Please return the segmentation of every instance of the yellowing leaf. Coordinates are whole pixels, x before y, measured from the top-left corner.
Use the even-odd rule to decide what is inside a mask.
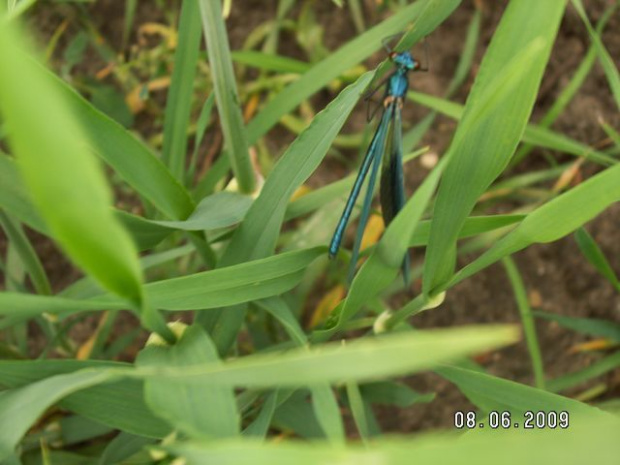
[[[614,347],[618,345],[618,342],[608,339],[596,339],[588,342],[577,344],[571,347],[568,353],[577,353],[593,351],[607,350]]]
[[[563,190],[568,187],[571,183],[575,181],[579,181],[581,177],[580,172],[580,168],[585,158],[580,158],[564,171],[560,176],[553,188],[553,192],[558,192]]]
[[[312,192],[313,189],[306,185],[301,185],[293,194],[291,197],[290,202],[297,200],[307,194],[311,192]]]
[[[336,307],[344,297],[345,293],[345,288],[341,285],[337,285],[322,298],[316,307],[312,315],[309,326],[313,328],[326,319]]]
[[[158,35],[165,39],[168,47],[172,49],[176,48],[178,40],[177,32],[173,29],[165,25],[157,23],[145,23],[139,27],[138,32],[138,39],[141,44],[145,44],[146,40],[145,36],[150,35]]]
[[[76,359],[81,360],[85,360],[89,359],[96,341],[109,316],[109,311],[103,312],[103,314],[98,323],[97,328],[95,331],[79,348],[76,355]]]
[[[125,100],[132,113],[136,114],[142,111],[145,107],[145,99],[142,97],[145,91],[151,92],[149,91],[161,90],[169,87],[171,80],[170,76],[160,77],[145,84],[141,84],[137,86],[126,96]]]
[[[376,244],[381,236],[385,228],[383,220],[381,216],[373,213],[370,217],[364,232],[360,248],[361,251],[372,245]]]

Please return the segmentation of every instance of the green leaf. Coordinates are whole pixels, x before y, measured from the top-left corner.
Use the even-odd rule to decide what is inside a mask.
[[[526,143],[549,149],[566,153],[579,157],[583,157],[605,166],[616,164],[618,161],[612,157],[574,140],[541,126],[529,124],[525,129],[522,135],[521,140]],[[409,91],[407,96],[413,101],[440,112],[451,118],[459,120],[462,118],[464,107],[456,103],[443,99],[420,93],[413,91]]]
[[[371,74],[367,73],[345,89],[320,113],[315,117],[309,127],[290,145],[285,154],[281,157],[262,187],[260,195],[250,208],[243,222],[236,230],[220,262],[220,266],[227,266],[264,257],[273,253],[290,198],[297,188],[309,177],[319,164],[339,131],[360,95],[371,79]],[[242,307],[222,313],[218,316],[219,333],[216,339],[221,353],[225,353],[233,342],[243,320],[245,311]]]
[[[121,432],[108,443],[99,460],[98,465],[116,465],[120,463],[124,460],[132,456],[140,451],[146,446],[154,442],[152,438],[146,438],[126,433]]]
[[[377,295],[394,280],[402,263],[403,258],[409,246],[410,239],[427,206],[430,199],[433,194],[447,160],[447,158],[443,158],[441,162],[425,180],[388,227],[380,241],[354,278],[340,314],[333,314],[339,319],[335,322],[329,321],[327,324],[329,333],[339,328],[356,314],[362,306]]]
[[[30,227],[44,234],[49,234],[45,223],[33,205],[29,194],[23,183],[21,174],[18,169],[15,162],[10,158],[4,155],[0,154],[0,207]]]
[[[583,369],[561,376],[549,381],[548,386],[551,391],[558,392],[577,386],[590,380],[616,369],[620,366],[620,351],[595,362]]]
[[[0,209],[0,224],[4,230],[8,239],[19,255],[29,275],[35,289],[37,293],[50,295],[52,293],[50,284],[44,268],[37,255],[35,250],[29,240],[20,224],[7,216]]]
[[[134,376],[149,378],[165,377],[200,383],[205,379],[214,385],[243,386],[261,388],[288,386],[295,387],[320,383],[336,383],[354,380],[360,381],[377,379],[389,376],[397,376],[428,369],[447,361],[514,342],[518,338],[514,328],[509,326],[489,326],[481,327],[396,334],[362,340],[346,345],[339,343],[323,345],[319,348],[307,349],[300,348],[281,353],[272,352],[244,357],[227,362],[223,365],[209,364],[178,369],[170,367],[142,368],[135,370]]]
[[[85,152],[86,138],[80,126],[61,95],[40,72],[40,68],[16,43],[22,43],[21,37],[6,22],[0,25],[0,48],[3,52],[4,65],[0,71],[0,108],[10,129],[10,140],[33,200],[55,238],[73,261],[99,281],[107,289],[139,306],[142,300],[141,273],[135,248],[129,236],[113,217],[110,207],[112,198],[104,176],[93,156]],[[37,137],[32,137],[33,127],[37,132]]]
[[[514,225],[527,217],[523,214],[510,214],[506,215],[473,216],[466,219],[464,224],[458,235],[458,239],[474,236]],[[419,222],[410,240],[409,246],[422,246],[427,244],[430,236],[431,224],[432,220],[425,220]]]
[[[63,375],[54,376],[21,388],[0,392],[0,460],[4,459],[11,454],[20,439],[28,429],[44,411],[48,407],[64,397],[79,390],[108,381],[112,378],[111,373],[93,372],[87,371]]]
[[[193,275],[154,282],[145,286],[145,290],[152,305],[165,310],[194,310],[207,309],[247,302],[277,295],[287,291],[298,283],[309,264],[325,251],[325,247],[317,247],[283,254],[235,266],[197,273]],[[104,296],[99,295],[90,300],[83,300],[5,292],[0,292],[0,314],[20,317],[37,315],[45,312],[56,313],[109,309],[124,309],[128,306],[126,302],[108,295]]]
[[[193,184],[198,162],[198,153],[208,126],[210,122],[212,114],[214,102],[214,94],[211,93],[202,106],[201,111],[196,126],[196,134],[194,143],[194,147],[190,164],[186,179],[186,184]],[[213,165],[209,171],[212,172],[217,165]],[[221,157],[221,160],[225,160],[228,161],[227,157]]]
[[[545,389],[544,369],[543,364],[542,357],[534,323],[531,309],[528,301],[527,292],[520,273],[514,261],[510,256],[503,259],[503,264],[505,268],[513,290],[519,311],[533,370],[536,387],[540,389]]]
[[[457,385],[470,401],[485,412],[495,411],[510,411],[512,415],[522,414],[528,411],[568,411],[572,421],[571,425],[575,426],[576,420],[591,417],[605,421],[610,415],[596,408],[572,399],[531,387],[478,372],[454,367],[445,367],[437,370],[438,374]]]
[[[307,343],[307,337],[291,310],[286,303],[281,297],[277,296],[255,302],[258,307],[266,311],[280,323],[291,338],[297,345],[302,346]]]
[[[223,266],[264,257],[273,253],[289,200],[297,188],[303,184],[319,165],[361,94],[370,81],[371,74],[367,73],[340,93],[338,97],[313,119],[312,123],[289,147],[279,160],[266,180],[259,196],[250,208],[242,224],[236,231],[222,259]]]
[[[248,151],[248,140],[242,118],[226,30],[219,1],[200,0],[199,4],[208,53],[219,117],[225,142],[226,150],[230,158],[232,168],[238,183],[241,192],[248,194],[253,192],[255,185],[255,177]]]
[[[606,49],[597,31],[592,26],[588,18],[581,0],[572,0],[572,3],[583,21],[589,33],[594,46],[595,46],[599,59],[605,73],[617,106],[620,110],[620,74],[614,60]]]
[[[202,34],[198,3],[194,0],[186,0],[182,3],[178,29],[179,35],[174,57],[174,65],[170,87],[166,102],[163,139],[162,158],[173,176],[178,180],[183,180],[187,150],[187,129],[189,125],[192,101],[194,79],[198,62],[200,41]]]
[[[572,317],[544,312],[538,311],[533,313],[537,317],[550,321],[554,321],[565,328],[584,334],[597,337],[609,338],[609,339],[620,342],[620,324],[613,321],[593,318],[584,318]]]
[[[254,420],[243,432],[243,436],[257,437],[264,438],[268,433],[277,404],[279,391],[275,391],[268,395],[258,415]]]
[[[189,383],[177,380],[173,379],[151,379],[145,381],[145,399],[154,414],[168,421],[170,425],[194,438],[223,438],[237,435],[239,431],[239,416],[233,390],[229,387],[213,386],[206,379],[204,383]],[[173,367],[181,369],[186,366],[201,364],[221,364],[215,346],[203,329],[196,325],[185,329],[181,337],[172,347],[151,345],[142,350],[137,361],[137,367]]]
[[[598,174],[540,207],[528,215],[514,230],[494,244],[491,248],[474,261],[459,271],[442,289],[446,289],[502,258],[535,243],[544,243],[551,242],[567,235],[594,217],[611,204],[620,200],[620,164]]]
[[[620,292],[620,282],[614,271],[598,245],[584,228],[580,228],[575,232],[574,237],[581,251],[598,272],[610,282],[614,286],[616,290]]]
[[[488,48],[466,104],[465,110],[447,156],[451,158],[440,185],[435,203],[431,233],[424,266],[423,289],[425,294],[434,295],[438,286],[439,271],[447,265],[454,266],[448,253],[454,246],[460,229],[480,196],[507,165],[524,131],[535,101],[536,95],[565,6],[564,2],[540,2],[536,0],[523,0],[509,4]]]
[[[346,196],[350,191],[353,185],[357,173],[351,173],[346,177],[312,191],[293,201],[288,204],[285,216],[286,221],[291,220],[312,212],[333,202],[335,197],[342,197],[343,207]],[[403,163],[407,163],[427,151],[427,148],[423,148],[403,157]]]
[[[351,412],[361,439],[365,441],[370,435],[370,429],[366,415],[366,410],[364,400],[360,392],[358,384],[354,382],[348,382],[346,385],[347,398]]]
[[[46,82],[58,92],[80,122],[88,137],[88,147],[93,151],[115,170],[126,182],[164,214],[173,219],[185,219],[194,209],[193,201],[188,193],[150,149],[119,124],[105,115],[84,99],[67,84],[52,73],[41,67],[38,71]]]
[[[286,431],[292,431],[297,435],[304,438],[325,438],[324,433],[314,413],[308,394],[308,390],[298,390],[293,395],[280,405],[277,408],[274,414],[272,423],[273,427]]]
[[[134,122],[134,116],[126,103],[125,96],[115,87],[111,85],[104,85],[97,81],[92,82],[88,82],[88,91],[93,106],[126,128],[130,128]]]
[[[240,50],[231,53],[232,59],[236,62],[263,70],[287,73],[296,73],[301,74],[311,69],[311,65],[305,62],[293,59],[288,57],[251,50]]]
[[[341,74],[367,58],[381,47],[381,41],[386,37],[402,31],[410,22],[415,21],[415,27],[410,37],[411,41],[419,40],[431,32],[460,4],[460,0],[419,0],[404,8],[394,15],[373,28],[358,36],[303,74],[301,78],[287,87],[274,98],[267,105],[248,125],[248,137],[250,144],[254,143],[278,122],[281,117],[294,109],[303,101],[319,90]]]
[[[296,285],[301,279],[308,265],[324,252],[325,247],[319,247],[286,253],[237,265],[194,274],[189,276],[170,279],[149,284],[145,288],[150,301],[159,308],[166,310],[196,310],[214,308],[252,301],[284,293]]]
[[[233,192],[222,191],[206,197],[202,200],[191,215],[185,221],[163,221],[145,220],[153,224],[173,229],[178,229],[190,231],[195,231],[202,230],[206,231],[224,228],[232,226],[242,221],[253,202],[253,198],[249,196]]]
[[[391,381],[379,381],[381,382],[369,383],[360,386],[360,390],[363,397],[367,402],[384,405],[393,405],[401,408],[405,408],[417,403],[426,403],[431,401],[435,398],[435,394],[420,394],[404,384]]]
[[[340,413],[340,409],[334,393],[331,387],[327,384],[323,385],[310,387],[312,399],[313,410],[320,426],[328,439],[333,442],[338,443],[344,442],[345,436],[344,427]]]
[[[110,427],[138,435],[154,438],[162,438],[170,432],[170,428],[165,422],[154,416],[144,402],[143,385],[142,380],[125,379],[120,381],[103,384],[78,391],[61,400],[58,404],[63,408]],[[113,369],[117,372],[121,369],[127,369],[131,366],[125,363],[92,361],[62,360],[43,360],[41,361],[0,361],[0,385],[12,389],[47,380],[57,379],[57,375],[70,376],[79,370],[98,369],[98,373]]]
[[[548,128],[559,116],[570,102],[581,87],[586,78],[589,74],[596,60],[596,47],[592,45],[571,78],[570,82],[565,86],[560,94],[555,100],[550,108],[538,124],[540,128]],[[601,17],[597,25],[597,30],[600,34],[618,6],[617,4],[609,7]],[[519,148],[510,164],[514,165],[527,156],[531,151],[533,147],[530,143]]]

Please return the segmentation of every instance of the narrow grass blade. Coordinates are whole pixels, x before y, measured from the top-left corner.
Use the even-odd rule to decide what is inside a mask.
[[[220,121],[228,155],[241,192],[248,194],[254,191],[255,177],[248,151],[248,142],[241,112],[227,36],[221,9],[220,1],[200,0],[199,4],[200,8],[214,86],[214,90]]]
[[[123,31],[123,35],[122,40],[123,48],[126,47],[127,42],[133,26],[134,22],[135,15],[138,3],[137,0],[125,0],[125,9]]]
[[[212,92],[202,106],[201,111],[196,126],[196,132],[192,156],[186,179],[186,185],[192,185],[196,172],[198,168],[198,154],[205,134],[211,119],[214,105],[214,95]]]
[[[589,74],[596,60],[596,47],[592,45],[569,82],[564,88],[561,93],[555,100],[553,104],[537,125],[541,128],[549,128],[570,102],[582,85],[586,78]],[[522,160],[531,152],[533,145],[529,144],[519,147],[519,149],[511,161],[512,166],[518,163]],[[618,5],[616,4],[607,9],[599,21],[596,29],[600,35],[603,31],[605,26]]]
[[[243,432],[243,436],[252,437],[264,438],[268,433],[275,410],[277,406],[278,396],[278,391],[275,391],[268,395],[262,407],[260,412],[253,422],[249,424],[247,428]]]
[[[116,465],[122,462],[141,451],[147,446],[155,442],[153,439],[139,436],[127,433],[121,432],[109,442],[101,454],[101,456],[97,465]]]
[[[588,18],[581,0],[572,0],[572,3],[583,21],[587,29],[593,43],[596,48],[598,56],[606,76],[617,106],[620,110],[620,74],[614,60],[606,49],[601,39],[599,34],[592,26]]]
[[[587,318],[571,317],[538,311],[533,313],[536,317],[555,322],[565,328],[584,334],[597,337],[607,338],[620,343],[620,324],[615,321],[592,318]]]
[[[496,243],[480,257],[457,273],[450,282],[442,286],[443,291],[498,260],[534,243],[545,243],[554,241],[570,233],[597,215],[611,204],[620,200],[620,164],[598,174],[572,189],[540,207],[530,214],[512,231]]]
[[[601,126],[609,138],[617,147],[618,148],[620,148],[620,134],[616,130],[603,120],[604,121],[600,121]]]
[[[312,397],[312,404],[315,415],[326,436],[331,442],[338,443],[343,443],[345,438],[344,426],[342,420],[339,407],[332,388],[327,384],[319,386],[313,386],[310,388]]]
[[[584,369],[563,375],[548,382],[549,389],[554,392],[558,392],[575,387],[592,379],[603,375],[620,367],[620,352],[617,352],[593,363]]]
[[[41,314],[45,312],[53,313],[86,311],[91,310],[100,310],[108,308],[123,308],[128,306],[120,301],[113,303],[95,300],[81,300],[57,297],[11,292],[0,292],[0,315],[7,316],[33,316]]]
[[[294,109],[302,102],[344,72],[368,57],[381,47],[381,41],[386,37],[402,31],[411,21],[415,21],[424,13],[426,20],[417,22],[411,39],[418,40],[430,33],[458,6],[461,0],[418,0],[378,25],[362,34],[316,65],[299,79],[279,93],[248,125],[248,137],[250,144],[254,143],[278,122],[281,117]]]
[[[475,216],[467,218],[462,228],[459,232],[458,239],[474,236],[510,226],[515,225],[523,220],[527,216],[523,214],[515,214],[513,215]],[[425,220],[418,223],[411,237],[409,245],[413,247],[426,245],[430,236],[431,220]]]
[[[33,247],[20,224],[7,216],[4,212],[0,210],[0,224],[4,230],[7,237],[21,258],[29,275],[36,292],[40,294],[49,295],[52,293],[50,284],[47,276],[42,264]]]
[[[616,274],[598,245],[589,233],[582,227],[575,232],[574,237],[581,251],[593,267],[605,278],[611,283],[618,292],[620,292],[620,282]]]
[[[360,386],[360,390],[365,400],[374,404],[389,405],[405,408],[417,403],[426,403],[432,401],[435,397],[435,393],[425,394],[420,394],[415,391],[405,384],[401,382],[387,381],[378,381],[380,382],[368,383]]]
[[[187,128],[189,124],[192,104],[193,86],[198,61],[200,40],[202,35],[199,6],[195,0],[183,0],[178,29],[179,33],[178,42],[174,57],[174,65],[171,83],[166,103],[163,140],[162,158],[173,176],[178,180],[183,180],[187,150]]]
[[[310,69],[311,65],[305,62],[293,59],[288,57],[249,50],[235,51],[231,53],[232,59],[236,62],[262,70],[279,72],[284,73],[295,73],[302,74]]]
[[[211,386],[207,379],[204,384],[187,383],[173,379],[153,379],[145,381],[145,399],[154,414],[168,421],[173,428],[179,429],[192,438],[217,438],[232,437],[239,434],[239,416],[233,390],[231,387]],[[196,325],[185,329],[179,340],[171,347],[151,345],[142,350],[137,361],[137,367],[175,367],[181,369],[185,366],[200,364],[221,364],[215,346],[203,329]]]
[[[532,365],[536,388],[545,390],[545,383],[544,370],[542,358],[531,309],[529,305],[526,289],[518,269],[511,257],[505,257],[502,261],[513,289],[519,312]]]
[[[588,159],[605,166],[616,164],[619,161],[609,155],[567,137],[563,135],[542,127],[530,124],[526,128],[521,137],[522,142]],[[428,95],[410,91],[407,97],[418,103],[440,112],[454,119],[460,120],[462,118],[464,107],[453,102]]]
[[[299,346],[304,346],[307,342],[307,338],[298,321],[284,300],[280,297],[271,297],[273,298],[264,299],[256,302],[256,305],[260,308],[266,311],[276,319],[283,327],[295,344]]]
[[[19,160],[20,167],[32,198],[55,238],[73,261],[95,278],[107,289],[139,306],[142,302],[141,273],[135,248],[129,236],[112,215],[110,190],[95,158],[82,149],[87,143],[81,127],[60,93],[40,72],[40,67],[18,46],[25,41],[6,23],[0,25],[0,48],[3,52],[4,65],[0,71],[0,106],[6,122],[10,126],[11,144]],[[32,137],[32,129],[37,127],[37,137]]]
[[[443,367],[435,371],[440,375],[458,386],[461,391],[478,407],[487,413],[493,410],[500,411],[510,411],[512,415],[521,415],[527,411],[569,411],[572,426],[585,418],[598,418],[602,421],[613,418],[608,414],[596,408],[572,399],[531,387],[478,372],[455,367]]]
[[[370,436],[370,428],[367,421],[364,400],[361,394],[358,384],[354,382],[348,382],[346,385],[347,398],[351,411],[354,420],[361,439],[364,441]]]
[[[447,253],[455,244],[458,232],[480,196],[507,165],[527,124],[565,5],[562,1],[542,3],[536,0],[525,0],[508,4],[481,65],[479,73],[466,104],[466,109],[449,150],[450,160],[439,188],[435,205],[431,233],[424,266],[423,290],[426,295],[434,295],[439,284],[439,270],[446,267],[450,258]]]

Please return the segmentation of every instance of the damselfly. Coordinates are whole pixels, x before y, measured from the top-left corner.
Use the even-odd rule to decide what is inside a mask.
[[[384,160],[381,175],[380,198],[385,227],[392,221],[403,206],[405,201],[402,161],[402,134],[401,111],[408,87],[408,76],[410,71],[426,71],[409,52],[394,52],[383,42],[395,69],[391,74],[366,97],[369,98],[385,84],[381,118],[354,183],[342,215],[337,225],[329,247],[329,254],[331,258],[335,257],[340,247],[345,229],[368,173],[370,174],[352,252],[349,281],[353,276],[358,258],[361,241],[368,221],[376,179],[384,152],[389,153]],[[409,282],[409,257],[407,253],[403,259],[402,268],[405,283]]]

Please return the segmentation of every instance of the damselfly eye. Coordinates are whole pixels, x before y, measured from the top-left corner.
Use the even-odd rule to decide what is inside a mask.
[[[389,54],[389,58],[393,61],[397,56],[398,54],[395,52],[390,52]]]

